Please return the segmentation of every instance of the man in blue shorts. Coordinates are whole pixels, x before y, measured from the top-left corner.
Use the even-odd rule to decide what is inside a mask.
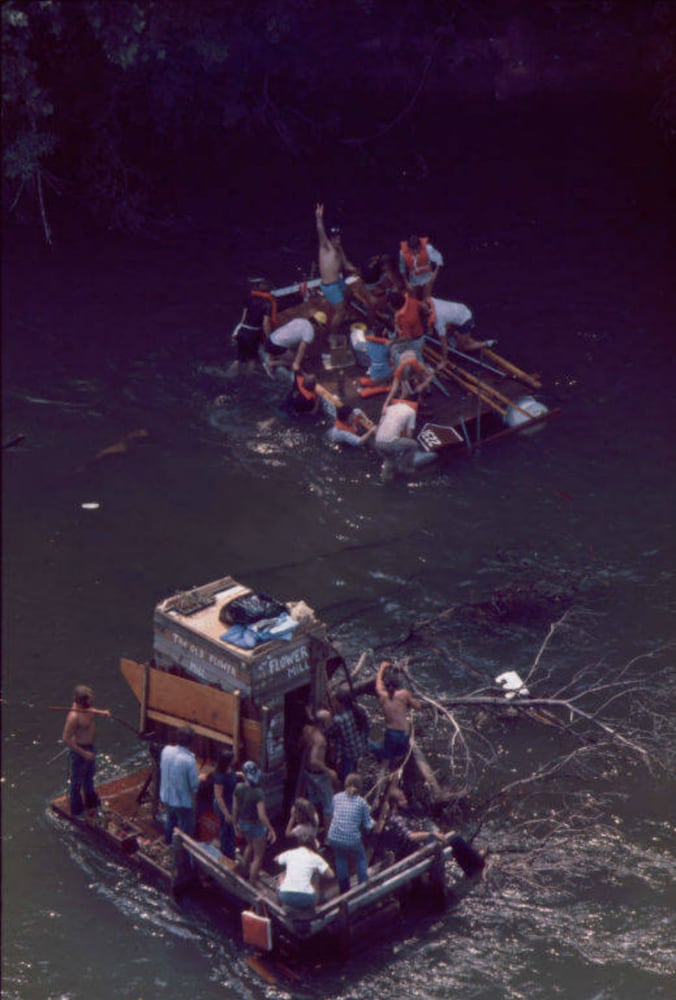
[[[321,292],[329,303],[335,307],[330,327],[330,332],[337,330],[344,319],[346,304],[351,295],[345,279],[345,274],[358,274],[357,268],[349,262],[342,246],[340,230],[336,227],[332,227],[328,235],[324,223],[324,204],[317,204],[315,212],[317,232],[319,243],[319,256],[318,256]]]

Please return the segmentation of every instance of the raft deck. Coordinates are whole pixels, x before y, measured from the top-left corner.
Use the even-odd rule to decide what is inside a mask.
[[[536,416],[521,407],[520,401],[542,387],[539,375],[524,371],[488,346],[477,351],[467,352],[449,348],[447,360],[420,401],[416,431],[421,448],[450,456],[473,451],[484,443],[514,434],[545,421],[558,414],[559,410],[539,406]],[[332,347],[328,327],[319,332],[307,347],[303,362],[303,371],[316,375],[323,399],[330,407],[342,402],[360,410],[373,422],[378,423],[389,387],[367,395],[359,394],[363,387],[359,380],[367,373],[346,337],[342,345]],[[317,310],[325,311],[330,320],[336,310],[319,291],[319,282],[309,282],[303,290],[308,297],[303,302],[300,297],[300,286],[292,286],[272,292],[286,308],[279,314],[278,326],[297,316],[310,316]],[[424,359],[431,368],[441,363],[441,347],[434,338],[425,338]],[[356,298],[346,309],[346,323],[364,322],[366,309]],[[360,282],[348,278],[348,283],[357,289]]]
[[[341,895],[336,881],[322,883],[321,902],[311,911],[292,911],[279,904],[277,893],[279,871],[271,872],[272,855],[284,851],[283,838],[278,838],[254,887],[235,870],[235,863],[221,855],[217,847],[218,821],[210,809],[200,814],[196,839],[175,829],[172,846],[165,845],[163,824],[156,819],[148,791],[153,769],[149,766],[97,786],[102,806],[72,818],[66,794],[50,802],[53,813],[75,825],[83,835],[116,852],[127,863],[167,891],[179,892],[192,886],[221,900],[234,910],[255,909],[263,903],[272,922],[274,948],[299,948],[311,940],[328,942],[346,954],[367,928],[369,942],[377,932],[389,933],[401,911],[401,891],[413,890],[425,879],[424,900],[427,907],[440,910],[465,896],[482,877],[461,875],[448,886],[445,867],[453,858],[452,846],[438,841],[422,847],[401,860],[388,864],[382,860],[368,867],[368,882],[358,886],[353,875],[351,889]]]

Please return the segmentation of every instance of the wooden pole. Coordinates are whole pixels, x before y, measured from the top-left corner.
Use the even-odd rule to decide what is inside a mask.
[[[519,380],[524,382],[533,388],[540,389],[542,386],[541,380],[536,376],[525,372],[489,348],[484,348],[485,354],[497,364],[504,368],[505,371],[513,375]]]
[[[141,733],[145,732],[147,721],[147,715],[148,699],[150,679],[150,664],[145,662],[144,667],[142,690],[142,694],[140,703],[139,724],[139,730]]]
[[[425,784],[429,786],[435,799],[439,799],[443,797],[443,793],[434,773],[423,752],[413,739],[411,742],[411,750],[412,756],[424,780]]]
[[[529,421],[533,419],[532,415],[514,402],[511,398],[500,392],[488,383],[482,381],[472,373],[459,366],[447,361],[440,369],[445,373],[451,375],[457,380],[462,379],[465,383],[465,387],[470,391],[477,392],[482,400],[504,414],[507,407],[513,408],[524,415]],[[435,353],[430,351],[430,356],[435,360]],[[495,404],[504,404],[504,408]],[[440,360],[440,355],[436,355],[437,360]]]

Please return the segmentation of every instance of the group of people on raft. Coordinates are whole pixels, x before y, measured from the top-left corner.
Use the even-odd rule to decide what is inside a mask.
[[[357,885],[367,881],[369,857],[379,850],[388,864],[399,860],[429,841],[450,842],[460,853],[469,846],[455,834],[446,835],[435,829],[413,829],[408,816],[408,803],[396,770],[391,771],[382,823],[378,826],[362,793],[363,780],[359,770],[360,759],[369,753],[393,766],[399,765],[408,751],[410,736],[409,710],[420,706],[389,661],[382,661],[376,676],[375,689],[382,708],[386,728],[383,743],[368,741],[369,718],[347,689],[336,692],[333,712],[320,708],[303,728],[301,739],[301,776],[297,788],[305,794],[294,799],[284,833],[293,845],[274,859],[282,872],[278,884],[279,901],[289,910],[310,912],[321,898],[321,880],[337,880],[340,894],[351,889],[351,867],[356,869]],[[253,761],[244,763],[240,780],[233,773],[229,754],[225,768],[221,762],[216,772],[214,805],[221,822],[221,850],[252,883],[256,884],[267,844],[274,845],[278,837],[267,816],[264,793],[260,787],[261,773]],[[241,858],[235,855],[235,833],[244,836],[247,845]],[[475,874],[484,864],[474,852]],[[368,852],[364,839],[374,832]],[[324,856],[329,853],[333,867]]]
[[[454,856],[466,875],[477,875],[484,865],[483,858],[457,834],[443,834],[426,820],[418,830],[411,826],[406,795],[400,785],[401,764],[410,747],[410,711],[421,706],[404,684],[400,675],[389,661],[382,661],[376,674],[375,691],[383,713],[385,728],[383,742],[369,741],[370,717],[346,688],[333,696],[333,711],[320,707],[303,728],[300,743],[300,775],[296,790],[305,792],[294,800],[283,835],[294,844],[274,859],[282,872],[278,885],[279,902],[294,912],[312,910],[320,898],[320,881],[337,879],[340,894],[351,889],[351,867],[355,867],[358,885],[367,881],[369,858],[379,851],[390,865],[433,840],[451,844]],[[175,827],[195,837],[200,790],[208,790],[220,825],[219,847],[225,863],[256,886],[267,846],[276,844],[277,834],[267,814],[259,766],[249,759],[238,772],[231,749],[222,750],[215,765],[200,769],[191,748],[195,735],[189,725],[177,729],[175,741],[164,746],[159,757],[159,797],[165,811],[164,840],[170,845]],[[99,799],[94,788],[96,717],[110,717],[109,711],[94,708],[91,688],[80,685],[75,690],[62,737],[71,755],[70,806],[72,816],[99,808]],[[367,800],[361,795],[363,780],[359,770],[360,760],[369,753],[390,766],[385,807],[376,825]],[[375,831],[368,852],[363,840]],[[324,855],[330,852],[336,874]],[[238,839],[245,845],[241,854],[236,849]]]
[[[319,290],[325,304],[308,315],[297,315],[280,325],[277,315],[277,303],[266,280],[256,279],[234,333],[237,356],[230,373],[252,368],[260,357],[268,372],[281,365],[293,372],[293,384],[286,407],[296,413],[318,413],[321,396],[334,410],[334,424],[327,436],[332,443],[361,446],[372,440],[383,461],[383,477],[388,480],[397,471],[406,472],[437,457],[418,448],[414,435],[418,403],[448,358],[449,340],[463,350],[475,350],[485,345],[472,337],[473,314],[465,304],[433,297],[433,288],[444,262],[442,255],[427,237],[412,235],[400,243],[398,258],[386,254],[373,257],[361,271],[347,259],[338,226],[326,230],[322,203],[314,210],[318,240]],[[374,424],[359,407],[350,406],[323,390],[315,375],[302,369],[308,346],[321,337],[327,337],[330,348],[351,348],[358,363],[367,370],[359,380],[358,394],[363,398],[382,393],[385,397],[379,422]],[[439,343],[441,359],[434,368],[423,359],[423,346],[428,337]],[[359,315],[359,321],[352,322],[346,317]]]

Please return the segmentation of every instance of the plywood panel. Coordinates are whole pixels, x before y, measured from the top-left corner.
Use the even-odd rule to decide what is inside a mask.
[[[237,696],[155,669],[150,669],[147,698],[147,709],[175,716],[190,723],[195,723],[231,736],[237,732],[239,717],[239,700]],[[123,658],[121,662],[121,671],[139,701],[142,700],[145,669],[144,665]]]

